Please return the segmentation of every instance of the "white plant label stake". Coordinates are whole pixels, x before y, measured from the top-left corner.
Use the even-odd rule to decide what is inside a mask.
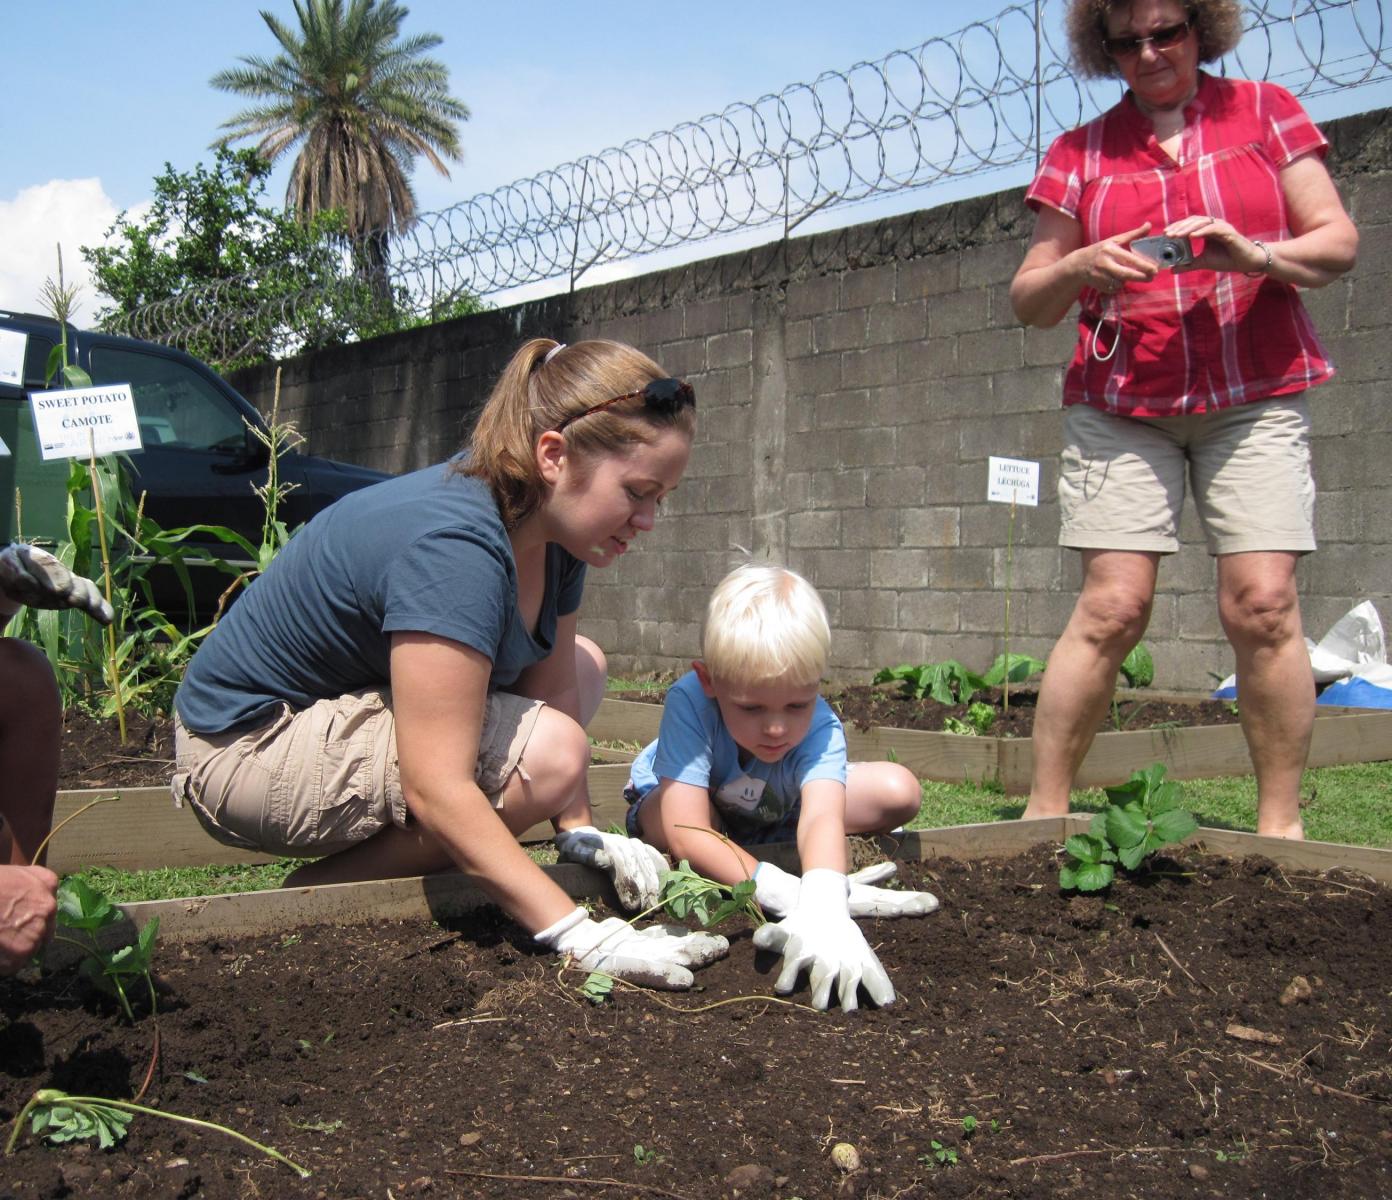
[[[1010,610],[1013,561],[1013,532],[1017,503],[1034,507],[1038,505],[1040,470],[1040,463],[1033,461],[989,456],[988,502],[1010,503],[1006,568],[1006,588],[1004,622],[1004,648],[1003,711],[1008,713],[1011,664],[1009,648]]]
[[[31,392],[29,396],[36,436],[43,461],[142,450],[142,444],[131,386],[123,384]]]

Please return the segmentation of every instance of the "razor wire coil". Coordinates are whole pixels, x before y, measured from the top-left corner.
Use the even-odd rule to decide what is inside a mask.
[[[460,296],[486,297],[528,284],[567,279],[571,288],[591,268],[745,230],[780,226],[785,237],[815,213],[1028,163],[1054,136],[1100,113],[1116,99],[1115,82],[1079,80],[1071,71],[1061,28],[1065,0],[1012,4],[988,20],[814,79],[573,161],[419,217],[413,227],[390,241],[389,282],[399,310],[418,317],[436,314]],[[1300,97],[1386,82],[1392,66],[1383,0],[1254,0],[1245,6],[1244,37],[1218,67],[1221,72],[1279,83]],[[252,350],[248,327],[262,331],[256,348],[278,354],[312,341],[331,307],[343,318],[345,302],[318,289],[287,294],[242,278],[197,285],[107,323],[136,337],[198,347],[207,357],[235,362]]]

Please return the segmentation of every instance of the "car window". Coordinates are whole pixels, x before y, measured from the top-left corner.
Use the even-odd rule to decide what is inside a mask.
[[[245,445],[246,429],[241,413],[209,381],[178,361],[136,351],[102,347],[92,349],[91,372],[94,384],[130,383],[143,444],[146,449],[168,446],[206,450],[240,448]]]
[[[27,338],[23,370],[23,380],[25,388],[34,389],[41,389],[45,387],[44,379],[49,356],[57,343],[42,336],[30,333]],[[60,380],[54,386],[61,386]]]

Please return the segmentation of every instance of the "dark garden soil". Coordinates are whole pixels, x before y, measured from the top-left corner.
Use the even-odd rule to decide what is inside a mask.
[[[233,1126],[314,1171],[306,1181],[222,1135],[139,1117],[116,1149],[41,1145],[25,1131],[14,1156],[0,1160],[0,1196],[185,1198],[502,1197],[547,1200],[632,1197],[1088,1198],[1101,1197],[1384,1197],[1392,1194],[1392,892],[1351,873],[1324,877],[1185,853],[1096,897],[1059,894],[1055,857],[1044,848],[1012,861],[904,867],[943,901],[928,918],[863,924],[900,993],[887,1010],[812,1012],[802,987],[786,1005],[768,1000],[777,967],[735,926],[729,958],[700,973],[695,993],[660,994],[620,988],[599,1007],[579,998],[580,973],[564,972],[493,909],[444,928],[421,920],[158,949],[160,1060],[146,1103]],[[36,1088],[130,1098],[146,1073],[155,1025],[144,1005],[133,1028],[71,972],[0,982],[0,1117],[12,1118]],[[843,1177],[830,1154],[838,1141],[855,1146],[861,1168]]]
[[[877,726],[934,731],[942,731],[948,719],[966,720],[968,705],[945,705],[927,696],[918,700],[904,694],[898,686],[843,685],[830,688],[823,694],[844,722],[862,730]],[[1115,708],[1109,710],[1098,732],[1129,731],[1162,727],[1237,724],[1238,716],[1229,702],[1210,700],[1176,701],[1153,698],[1140,693],[1134,696],[1119,695]],[[988,731],[989,737],[1031,737],[1037,696],[1035,690],[1011,688],[1007,710],[999,687],[975,695],[972,701],[990,703],[996,710],[996,720]],[[661,704],[663,697],[660,692],[648,691],[610,693],[611,698]]]

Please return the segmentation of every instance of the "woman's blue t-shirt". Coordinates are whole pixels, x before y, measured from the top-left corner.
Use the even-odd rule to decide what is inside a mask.
[[[192,659],[174,701],[181,720],[190,731],[207,734],[264,723],[285,703],[296,709],[362,688],[388,686],[391,634],[400,631],[424,632],[459,642],[487,656],[493,663],[489,689],[507,688],[529,666],[545,658],[553,648],[557,619],[580,607],[585,565],[555,544],[548,545],[544,595],[534,634],[525,628],[517,608],[517,578],[511,545],[490,490],[482,480],[461,475],[448,464],[439,464],[350,493],[320,513],[298,532],[210,633]]]

